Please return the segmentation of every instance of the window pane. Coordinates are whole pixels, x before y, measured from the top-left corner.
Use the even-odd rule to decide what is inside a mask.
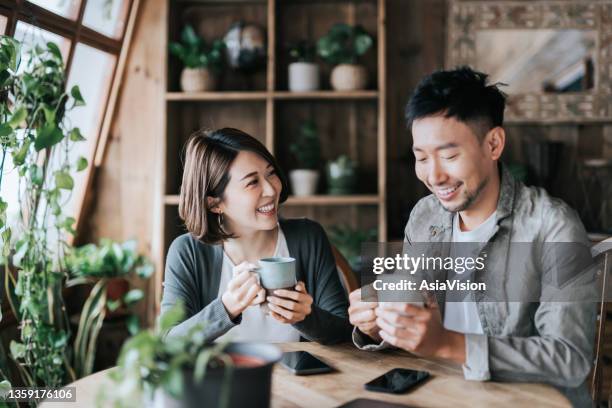
[[[70,154],[72,163],[80,156],[85,157],[91,165],[93,158],[96,139],[101,125],[102,115],[106,102],[116,61],[115,56],[80,43],[76,47],[67,88],[71,89],[73,85],[77,84],[87,105],[75,108],[67,114],[73,127],[79,127],[86,140],[75,144]],[[79,172],[74,177],[75,182],[72,198],[65,209],[70,213],[75,214],[76,207],[81,197],[86,181],[86,172]]]
[[[4,34],[6,29],[7,20],[8,20],[6,16],[2,15],[0,15],[0,34]]]
[[[79,10],[80,0],[27,0],[31,3],[35,4],[61,16],[66,17],[72,19],[76,19]]]
[[[122,34],[128,10],[129,0],[88,0],[83,19],[83,24],[88,27],[93,29],[107,36],[119,39]]]
[[[35,45],[38,45],[45,48],[47,42],[54,42],[60,49],[65,65],[70,49],[70,41],[66,38],[26,23],[22,21],[18,21],[16,27],[14,38],[21,42],[23,47],[22,54],[23,55],[31,48]],[[20,68],[23,69],[23,63]]]

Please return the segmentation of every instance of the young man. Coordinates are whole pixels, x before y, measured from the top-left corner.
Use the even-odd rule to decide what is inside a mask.
[[[561,201],[550,197],[545,191],[516,182],[500,162],[505,143],[505,133],[502,127],[505,97],[496,86],[487,84],[487,75],[463,67],[449,71],[439,71],[425,78],[417,87],[407,107],[406,116],[412,131],[416,175],[433,193],[418,202],[411,214],[405,229],[404,247],[420,242],[483,242],[492,254],[510,242],[541,244],[555,242],[579,243],[589,257],[586,232],[575,212]],[[350,319],[355,328],[352,339],[359,348],[373,350],[392,345],[423,356],[440,357],[462,364],[465,378],[471,380],[504,380],[549,382],[561,388],[575,405],[589,404],[590,399],[585,381],[591,369],[596,317],[596,288],[591,283],[567,282],[554,290],[548,290],[542,282],[549,271],[555,268],[553,256],[536,256],[529,252],[533,258],[524,260],[525,267],[508,274],[503,268],[490,268],[483,271],[487,281],[494,283],[511,280],[526,292],[538,288],[538,298],[525,302],[512,301],[486,301],[478,293],[472,294],[471,301],[450,302],[438,294],[422,308],[414,304],[395,302],[363,302],[360,289],[350,294]],[[578,290],[583,294],[579,303],[558,301]]]

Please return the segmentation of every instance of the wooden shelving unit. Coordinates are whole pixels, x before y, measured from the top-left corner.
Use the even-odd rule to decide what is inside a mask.
[[[239,128],[260,139],[275,156],[287,173],[292,168],[288,148],[301,120],[314,119],[319,129],[324,159],[334,159],[340,154],[347,154],[358,162],[360,170],[359,189],[354,195],[333,196],[325,194],[323,189],[316,195],[305,197],[290,196],[280,210],[284,217],[305,216],[317,220],[325,227],[342,223],[358,228],[377,227],[380,241],[385,241],[387,236],[386,203],[386,129],[385,0],[318,0],[310,1],[288,0],[242,0],[238,1],[168,0],[168,41],[176,41],[184,24],[191,23],[206,40],[222,37],[233,22],[241,20],[264,27],[267,34],[267,67],[247,80],[230,71],[224,75],[217,92],[187,93],[179,91],[180,64],[172,58],[163,61],[166,68],[165,119],[166,127],[165,137],[160,142],[164,160],[160,186],[160,252],[157,256],[156,298],[159,309],[165,256],[172,239],[184,232],[177,212],[178,196],[182,174],[181,156],[184,143],[192,132],[203,127],[215,128],[229,126]],[[328,81],[331,67],[320,61],[322,89],[314,92],[289,92],[287,84],[288,57],[285,50],[286,44],[306,38],[315,41],[328,31],[332,25],[340,22],[363,25],[373,36],[376,44],[363,61],[370,75],[370,86],[363,91],[341,92],[331,90]]]

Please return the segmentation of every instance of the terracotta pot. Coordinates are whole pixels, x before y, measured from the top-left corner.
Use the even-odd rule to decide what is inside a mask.
[[[216,79],[211,70],[204,68],[184,68],[181,74],[180,82],[181,88],[183,92],[200,92],[213,91],[216,87]]]
[[[339,64],[332,70],[330,82],[334,90],[341,91],[361,90],[366,88],[368,79],[367,71],[365,67],[357,64]]]

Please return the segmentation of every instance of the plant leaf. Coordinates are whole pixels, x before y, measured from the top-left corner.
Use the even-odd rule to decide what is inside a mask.
[[[46,123],[38,132],[37,136],[35,140],[35,147],[36,151],[40,151],[45,148],[49,148],[58,143],[62,140],[64,136],[58,125]]]
[[[74,181],[72,177],[67,172],[63,171],[56,171],[54,174],[56,187],[60,189],[68,190],[72,190],[74,186]]]
[[[25,160],[26,157],[31,144],[30,138],[26,138],[23,142],[21,146],[18,151],[13,151],[13,164],[16,166],[20,166],[24,164]]]
[[[15,360],[20,359],[24,357],[26,352],[26,346],[13,340],[10,343],[10,349],[11,355]]]
[[[9,126],[13,129],[14,129],[20,125],[27,116],[27,110],[23,107],[21,107],[15,111],[12,116],[8,123]]]
[[[82,135],[79,128],[77,126],[70,131],[69,136],[70,140],[74,142],[87,140]]]
[[[13,128],[7,123],[4,123],[0,124],[0,137],[4,137],[9,135],[13,133]]]
[[[62,57],[61,52],[59,48],[56,44],[52,42],[48,42],[47,45],[48,50],[58,59],[61,61],[62,61]]]
[[[84,106],[85,102],[81,94],[79,87],[75,84],[71,89],[71,95],[75,100],[75,105],[73,106]]]
[[[137,334],[140,329],[140,325],[139,320],[137,315],[130,315],[127,319],[126,323],[128,331],[133,336]]]
[[[81,156],[82,157],[79,157],[77,161],[76,168],[77,172],[79,172],[87,168],[88,164],[88,163],[87,159]]]
[[[123,300],[128,306],[137,302],[143,299],[144,295],[143,291],[139,289],[133,289],[129,291],[124,295]]]
[[[184,310],[182,302],[178,302],[159,317],[159,330],[163,333],[165,332],[181,321],[184,317]]]

